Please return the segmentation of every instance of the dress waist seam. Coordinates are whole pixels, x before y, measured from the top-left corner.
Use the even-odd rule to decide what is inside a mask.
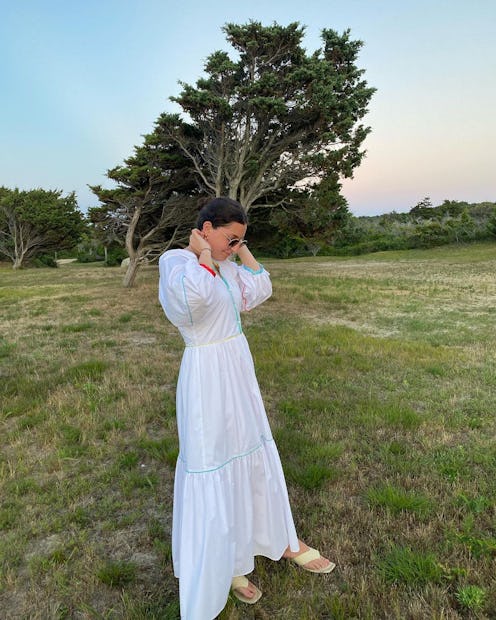
[[[193,348],[204,347],[223,343],[234,339],[237,338],[243,334],[243,330],[238,333],[219,340],[207,342],[208,343],[200,343],[196,344],[194,343],[185,345],[185,348]]]

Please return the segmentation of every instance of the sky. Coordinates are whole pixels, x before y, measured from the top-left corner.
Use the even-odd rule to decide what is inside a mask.
[[[179,108],[168,99],[181,91],[180,81],[193,85],[201,75],[206,58],[217,49],[231,51],[221,27],[226,23],[246,23],[251,20],[284,25],[296,21],[305,26],[304,46],[309,54],[321,46],[321,29],[351,30],[351,38],[364,41],[357,63],[369,85],[377,89],[362,122],[372,129],[364,144],[366,156],[352,179],[343,180],[343,193],[354,216],[376,214],[408,211],[426,196],[437,206],[446,199],[472,202],[496,201],[496,169],[494,153],[496,141],[496,2],[490,0],[251,0],[243,2],[220,0],[173,2],[169,0],[0,0],[0,187],[57,189],[65,194],[75,191],[82,212],[99,203],[87,185],[111,186],[105,172],[121,163],[153,128],[154,122],[162,112],[179,112]]]

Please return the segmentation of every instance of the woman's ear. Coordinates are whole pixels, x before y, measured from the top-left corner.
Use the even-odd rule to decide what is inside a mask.
[[[205,221],[203,224],[201,231],[201,232],[205,234],[209,234],[213,229],[212,223],[209,221]]]

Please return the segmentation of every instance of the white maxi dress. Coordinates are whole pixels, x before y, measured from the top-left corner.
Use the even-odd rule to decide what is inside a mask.
[[[220,274],[215,277],[199,264],[195,255],[187,250],[172,250],[164,253],[159,260],[160,271],[159,298],[167,317],[179,330],[186,344],[179,374],[176,396],[177,423],[180,449],[176,467],[173,512],[172,545],[174,572],[179,579],[181,618],[185,620],[213,620],[225,606],[233,577],[250,573],[254,568],[254,556],[262,555],[275,560],[280,558],[288,545],[296,552],[299,547],[280,459],[271,433],[254,370],[253,360],[240,323],[240,311],[251,309],[271,296],[272,288],[268,272],[262,267],[255,271],[228,260],[219,262]]]

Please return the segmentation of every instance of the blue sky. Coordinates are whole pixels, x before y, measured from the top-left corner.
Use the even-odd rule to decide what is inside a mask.
[[[201,74],[205,58],[216,49],[230,49],[220,28],[227,22],[244,23],[252,19],[267,24],[297,21],[306,26],[305,46],[310,53],[319,47],[321,28],[351,29],[351,37],[365,42],[358,61],[370,86],[378,88],[364,122],[373,128],[364,145],[368,154],[352,180],[346,180],[342,189],[355,216],[408,210],[427,195],[437,205],[445,199],[474,201],[496,201],[496,176],[494,154],[496,134],[496,2],[491,0],[312,0],[191,1],[147,0],[21,0],[9,3],[3,0],[0,23],[0,185],[25,189],[37,187],[76,192],[81,210],[98,203],[87,184],[108,184],[104,173],[128,157],[162,111],[179,111],[167,98],[180,92],[179,80],[193,84]]]

